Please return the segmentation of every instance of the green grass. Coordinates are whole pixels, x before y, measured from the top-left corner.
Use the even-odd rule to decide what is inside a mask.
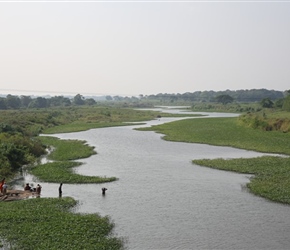
[[[48,128],[44,130],[44,134],[66,133],[85,131],[90,129],[97,128],[109,127],[120,126],[125,126],[132,125],[129,123],[119,123],[121,122],[113,123],[104,123],[100,122],[98,123],[92,122],[88,123],[84,122],[73,122],[75,123],[71,123]]]
[[[70,161],[60,161],[56,162],[53,162],[40,165],[34,167],[29,171],[41,181],[56,183],[67,183],[76,184],[93,183],[97,183],[112,182],[118,179],[115,177],[111,177],[89,176],[85,176],[74,173],[72,168],[79,166],[82,163]]]
[[[114,225],[110,221],[108,217],[101,217],[96,214],[76,214],[69,211],[76,205],[76,201],[68,197],[60,199],[52,198],[31,199],[14,202],[4,202],[0,203],[0,232],[1,236],[10,247],[9,249],[22,250],[28,250],[35,249],[42,250],[52,249],[73,250],[86,249],[91,250],[96,249],[111,250],[123,249],[123,243],[121,239],[112,236],[111,233]]]
[[[72,161],[78,159],[86,158],[97,153],[94,151],[94,147],[87,145],[85,141],[75,140],[62,140],[55,137],[45,136],[41,136],[40,139],[45,144],[53,147],[53,150],[48,156],[48,158],[54,161],[52,162],[31,167],[27,169],[41,181],[56,183],[72,183],[70,184],[79,183],[99,183],[110,182],[118,179],[115,177],[111,177],[89,176],[85,176],[74,173],[73,168],[80,166],[83,163]]]
[[[163,140],[178,141],[196,143],[201,143],[222,146],[230,146],[238,148],[252,150],[262,152],[266,152],[286,154],[290,155],[290,137],[289,133],[284,133],[277,131],[264,131],[243,126],[238,123],[238,118],[202,118],[198,119],[187,119],[164,124],[150,127],[148,128],[141,128],[137,130],[148,131],[152,130],[164,134]]]
[[[193,160],[193,163],[204,166],[222,170],[233,171],[241,173],[253,174],[255,176],[251,180],[247,185],[251,192],[255,194],[276,202],[282,202],[280,203],[290,204],[290,158],[286,158],[269,156],[265,156],[261,157],[248,159],[243,158],[226,160],[227,159],[215,159],[211,160],[207,159],[199,160]]]
[[[72,160],[80,159],[82,158],[86,158],[97,153],[94,151],[94,147],[87,145],[85,141],[77,140],[62,140],[55,137],[46,136],[43,136],[39,137],[43,144],[47,145],[47,146],[55,148],[48,156],[49,159],[57,161]]]

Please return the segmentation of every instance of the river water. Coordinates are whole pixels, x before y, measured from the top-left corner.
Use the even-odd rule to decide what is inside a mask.
[[[290,249],[290,206],[274,203],[253,195],[246,190],[245,186],[249,181],[250,175],[240,174],[212,169],[192,164],[192,159],[254,157],[264,155],[260,153],[226,147],[220,147],[201,144],[172,142],[161,140],[162,135],[153,132],[137,131],[134,128],[168,122],[183,118],[161,118],[140,125],[95,129],[76,133],[58,134],[54,136],[64,139],[77,139],[87,141],[89,145],[94,146],[97,154],[85,159],[79,160],[85,164],[75,169],[77,173],[84,175],[113,176],[118,177],[119,181],[103,184],[69,185],[63,184],[63,196],[71,196],[80,202],[75,212],[88,213],[98,213],[103,216],[108,216],[115,224],[114,234],[124,239],[128,250],[211,249]],[[58,197],[58,188],[59,184],[41,183],[43,187],[42,197]],[[26,175],[24,182],[35,182],[34,176]],[[227,114],[211,113],[210,116],[234,116],[234,114]],[[108,189],[105,196],[100,193],[103,186]],[[166,112],[179,112],[176,110],[166,110]]]

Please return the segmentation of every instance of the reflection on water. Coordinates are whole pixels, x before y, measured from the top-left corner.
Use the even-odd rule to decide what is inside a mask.
[[[128,249],[157,249],[277,249],[290,249],[290,240],[288,236],[290,227],[289,206],[273,203],[249,193],[244,187],[249,180],[249,176],[197,166],[191,163],[191,159],[214,158],[221,157],[225,158],[254,157],[264,155],[260,153],[226,147],[219,147],[200,144],[163,141],[160,134],[133,130],[136,126],[95,129],[83,132],[64,134],[58,134],[57,137],[65,139],[76,139],[85,140],[96,149],[97,153],[89,158],[80,160],[85,164],[75,169],[79,173],[84,175],[113,176],[118,177],[119,181],[103,184],[90,184],[82,185],[62,184],[62,196],[73,196],[80,203],[76,211],[84,213],[99,213],[103,216],[108,215],[115,223],[115,234],[126,239]],[[58,197],[59,184],[42,183],[43,188],[42,197]],[[162,118],[148,122],[145,126],[149,126],[175,120],[175,118]],[[25,175],[26,181],[33,182],[33,176]],[[106,195],[102,195],[103,187],[107,188]]]

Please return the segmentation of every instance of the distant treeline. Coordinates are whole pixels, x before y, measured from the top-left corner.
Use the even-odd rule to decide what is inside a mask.
[[[250,90],[238,90],[234,91],[230,90],[220,91],[203,91],[189,92],[182,94],[163,94],[151,95],[142,97],[151,100],[166,100],[172,102],[180,101],[180,100],[188,102],[216,102],[217,97],[222,96],[230,96],[234,101],[239,102],[259,102],[264,99],[268,98],[273,101],[284,98],[287,94],[287,90],[283,92],[281,91],[262,89],[252,89]]]
[[[79,105],[93,105],[97,102],[92,98],[85,99],[82,95],[78,94],[72,98],[70,98],[62,96],[56,96],[48,98],[43,97],[39,97],[33,98],[30,96],[21,95],[20,97],[15,95],[8,94],[6,97],[0,97],[0,108],[1,110],[10,109],[33,108],[42,108],[66,106]]]
[[[80,105],[92,105],[96,104],[96,99],[97,99],[101,102],[105,101],[108,102],[121,102],[138,104],[146,102],[162,104],[170,103],[175,104],[182,103],[191,104],[195,102],[242,102],[244,103],[259,102],[266,98],[272,101],[283,100],[287,95],[289,91],[281,91],[262,89],[253,89],[249,90],[238,90],[234,91],[230,90],[220,91],[205,91],[187,92],[183,94],[162,94],[162,93],[155,95],[142,95],[129,97],[115,96],[111,96],[107,95],[102,98],[85,97],[79,94],[71,98],[62,96],[46,97],[34,97],[22,95],[20,96],[8,94],[6,97],[0,97],[0,110],[11,109],[36,108],[43,108],[67,106]]]

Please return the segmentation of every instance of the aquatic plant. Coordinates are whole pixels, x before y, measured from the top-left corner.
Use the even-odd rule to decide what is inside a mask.
[[[290,154],[290,146],[289,142],[290,138],[290,134],[277,131],[265,131],[240,125],[238,122],[238,118],[201,118],[197,119],[187,119],[150,127],[137,129],[144,131],[155,131],[164,134],[163,140],[178,141],[196,143],[201,143],[222,146],[230,146],[238,148],[263,152],[287,154]]]
[[[88,183],[99,183],[110,182],[118,179],[115,177],[109,177],[91,176],[87,176],[81,175],[74,173],[73,168],[81,165],[81,163],[72,161],[59,161],[55,162],[52,162],[36,166],[30,169],[30,172],[34,175],[41,181],[56,183],[65,183],[78,184],[83,183],[81,184]]]
[[[77,203],[74,199],[67,197],[62,199],[54,198],[45,198],[37,199],[37,198],[14,202],[4,202],[0,203],[0,234],[3,240],[4,245],[8,244],[7,248],[12,249],[30,250],[31,249],[45,250],[50,249],[74,250],[85,249],[112,249],[114,250],[123,249],[123,242],[121,238],[117,238],[112,235],[112,231],[114,224],[110,221],[108,217],[101,217],[97,214],[82,214],[72,213],[71,211]]]
[[[48,147],[52,147],[51,146],[55,148],[48,156],[49,159],[58,161],[73,160],[84,158],[86,158],[97,153],[94,151],[94,147],[87,145],[85,141],[77,140],[62,140],[58,138],[54,137],[46,136],[41,136],[39,137],[43,144],[44,144]]]
[[[247,186],[251,192],[255,194],[274,201],[283,203],[290,204],[290,157],[285,157],[264,156],[262,157],[253,158],[225,159],[213,159],[193,160],[193,163],[199,165],[213,168],[222,170],[233,171],[240,173],[252,174],[254,175],[250,182]]]

